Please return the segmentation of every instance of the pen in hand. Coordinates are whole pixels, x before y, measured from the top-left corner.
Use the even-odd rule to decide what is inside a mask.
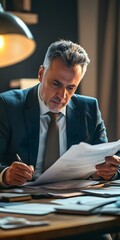
[[[23,162],[19,155],[17,153],[16,155],[17,159],[19,162]]]
[[[18,162],[24,163],[23,162],[21,158],[17,153],[16,155]],[[32,171],[31,173],[32,177],[34,173],[34,168],[31,164],[29,167],[31,170]]]

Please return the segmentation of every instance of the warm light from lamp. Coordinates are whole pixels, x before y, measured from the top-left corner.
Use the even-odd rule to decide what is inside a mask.
[[[21,19],[14,15],[9,13],[7,13],[2,10],[1,9],[3,8],[0,8],[0,24],[1,22],[0,29],[0,67],[5,67],[10,65],[15,64],[24,60],[27,58],[34,52],[36,45],[32,35],[30,31],[26,25]]]
[[[0,36],[0,49],[4,48],[4,37],[2,36]]]
[[[34,47],[34,42],[28,39],[24,36],[19,34],[6,34],[5,36],[1,35],[0,36],[0,67],[3,67],[18,63],[19,62],[27,58],[31,55],[34,50],[35,46]]]

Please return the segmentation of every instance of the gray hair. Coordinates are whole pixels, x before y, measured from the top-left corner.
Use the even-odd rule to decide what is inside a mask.
[[[71,42],[73,41],[67,40],[60,40],[55,42],[54,42],[49,46],[47,51],[45,57],[43,64],[44,68],[48,69],[52,62],[56,57],[60,57],[63,62],[69,67],[71,67],[75,65],[81,65],[81,66],[83,70],[82,78],[85,73],[87,69],[88,63],[89,65],[90,60],[87,53],[86,52],[83,47],[82,47],[76,43]]]

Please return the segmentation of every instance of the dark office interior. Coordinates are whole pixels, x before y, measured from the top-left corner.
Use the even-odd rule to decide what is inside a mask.
[[[109,140],[111,141],[119,139],[120,135],[120,126],[119,122],[120,116],[120,97],[119,93],[120,85],[120,76],[119,69],[120,55],[119,51],[120,47],[119,35],[120,33],[119,29],[120,15],[120,0],[69,0],[52,0],[48,1],[40,0],[30,0],[30,6],[29,13],[36,14],[38,21],[34,24],[27,24],[32,33],[36,42],[36,48],[33,54],[28,58],[14,65],[0,68],[0,92],[6,91],[11,89],[11,81],[23,78],[37,78],[39,66],[42,64],[46,50],[50,43],[59,39],[69,39],[82,45],[87,51],[91,60],[91,62],[87,72],[77,91],[79,94],[88,95],[98,98],[104,121],[107,127]],[[10,11],[13,13],[14,11],[28,13],[24,8],[24,0],[5,0],[5,11]]]

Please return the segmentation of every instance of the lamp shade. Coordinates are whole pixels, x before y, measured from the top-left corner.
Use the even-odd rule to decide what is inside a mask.
[[[10,65],[15,64],[24,60],[30,56],[34,51],[36,46],[33,36],[30,31],[26,24],[19,18],[13,14],[9,13],[6,13],[3,9],[1,5],[0,6],[0,67],[6,67]]]

